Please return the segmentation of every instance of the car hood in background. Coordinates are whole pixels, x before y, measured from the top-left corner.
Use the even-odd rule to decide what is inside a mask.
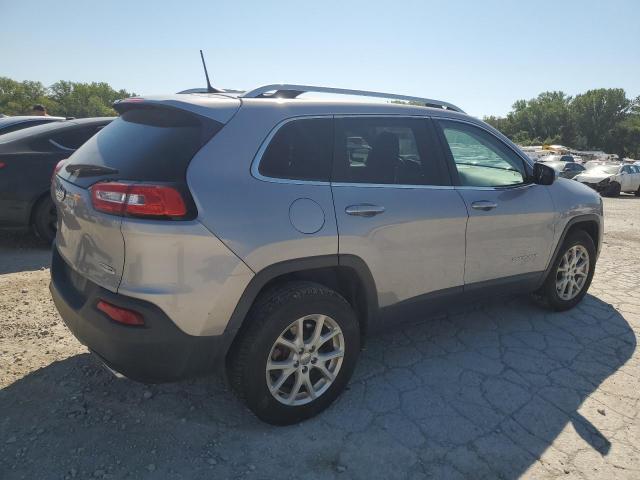
[[[600,172],[595,172],[591,173],[585,172],[575,176],[574,179],[581,182],[593,183],[597,183],[603,180],[614,177],[614,174],[608,174]]]

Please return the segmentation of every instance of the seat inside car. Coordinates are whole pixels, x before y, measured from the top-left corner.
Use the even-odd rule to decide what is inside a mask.
[[[382,131],[375,139],[372,143],[372,148],[368,155],[366,163],[365,175],[365,179],[371,183],[389,183],[394,180],[399,161],[399,141],[398,136],[390,132]]]

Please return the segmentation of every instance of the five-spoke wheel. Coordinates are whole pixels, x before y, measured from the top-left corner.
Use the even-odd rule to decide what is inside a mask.
[[[330,405],[346,386],[355,366],[360,347],[360,330],[357,318],[352,306],[338,293],[321,285],[310,282],[295,282],[282,285],[266,292],[258,299],[246,320],[248,326],[232,349],[228,365],[228,376],[232,386],[257,416],[266,422],[282,425],[294,423],[315,415]]]
[[[324,393],[332,384],[340,370],[345,351],[344,336],[340,327],[332,318],[322,314],[311,314],[296,320],[287,327],[276,340],[269,354],[266,366],[266,378],[270,391],[275,398],[286,405],[303,405],[312,401]]]

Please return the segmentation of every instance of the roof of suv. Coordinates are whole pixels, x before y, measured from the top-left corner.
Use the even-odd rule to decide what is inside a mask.
[[[225,123],[230,119],[240,106],[263,110],[267,109],[281,111],[283,117],[308,115],[347,114],[423,115],[427,112],[431,115],[446,117],[472,119],[465,113],[433,106],[426,106],[404,103],[398,103],[378,101],[355,100],[346,98],[330,99],[306,98],[246,97],[233,93],[193,93],[138,97],[124,99],[116,103],[116,109],[121,111],[118,105],[122,107],[127,103],[154,103],[181,108],[206,116]]]

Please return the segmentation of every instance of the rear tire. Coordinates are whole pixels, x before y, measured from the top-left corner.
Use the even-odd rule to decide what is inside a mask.
[[[640,186],[639,186],[635,193],[635,196],[640,197]]]
[[[56,235],[56,227],[57,215],[56,208],[50,196],[47,195],[38,202],[34,208],[33,217],[33,227],[36,234],[44,241],[48,244],[52,243]]]
[[[360,349],[360,333],[356,315],[350,304],[336,292],[321,285],[310,282],[292,282],[270,290],[257,299],[246,320],[247,327],[232,350],[227,367],[228,378],[234,390],[256,416],[265,422],[276,425],[288,425],[307,419],[321,412],[331,404],[345,388],[353,372]]]
[[[596,249],[592,238],[585,232],[580,229],[569,234],[563,243],[542,288],[533,294],[552,309],[558,311],[569,310],[579,303],[586,294],[592,280],[596,263]]]

